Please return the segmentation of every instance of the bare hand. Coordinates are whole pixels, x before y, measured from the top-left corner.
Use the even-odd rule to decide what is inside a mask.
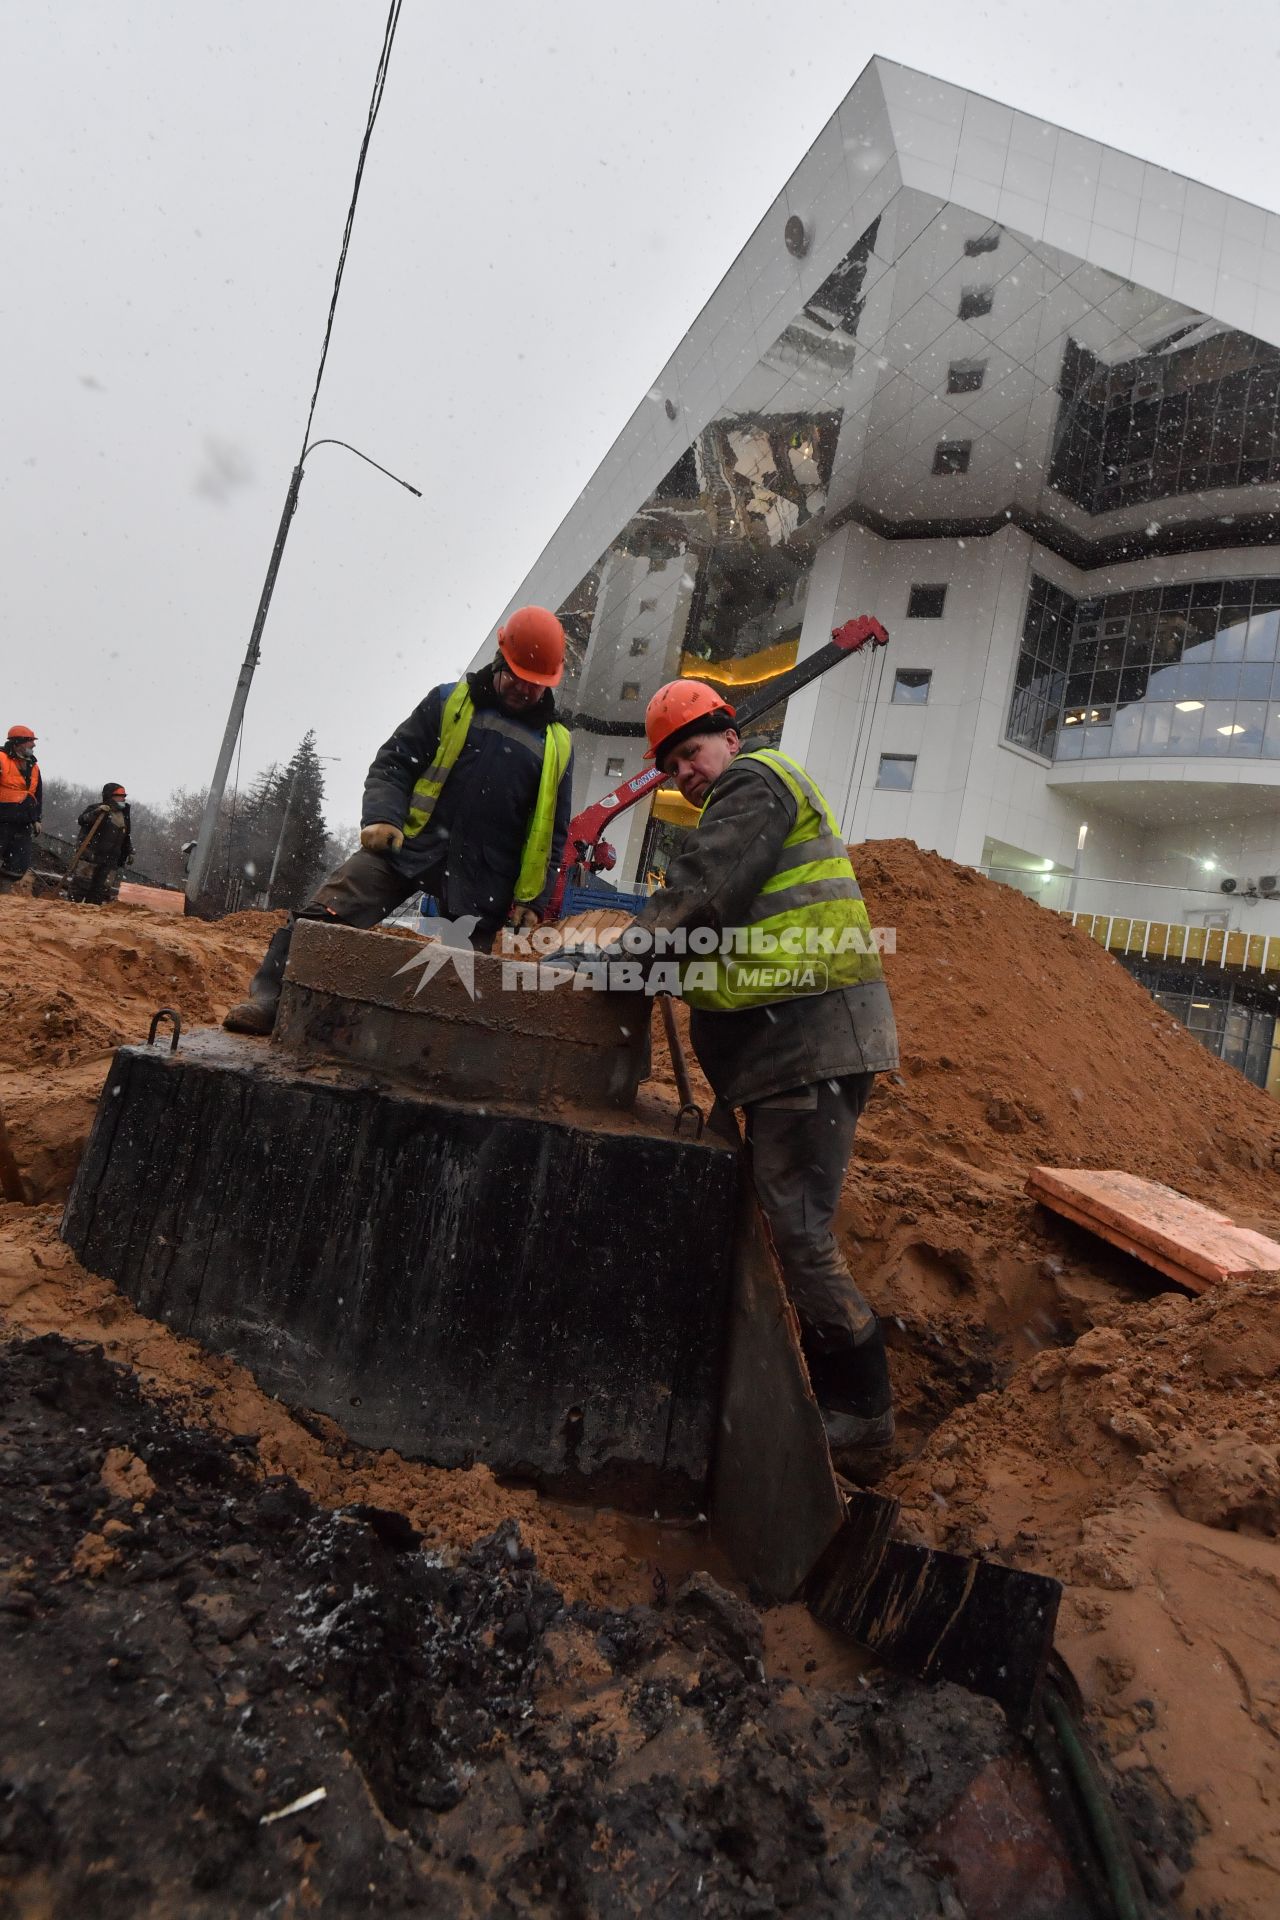
[[[404,843],[404,835],[400,829],[385,823],[375,823],[362,828],[360,836],[361,847],[370,852],[381,854],[398,852]]]
[[[510,915],[512,927],[521,931],[535,928],[541,924],[541,915],[537,908],[527,904],[515,904]]]

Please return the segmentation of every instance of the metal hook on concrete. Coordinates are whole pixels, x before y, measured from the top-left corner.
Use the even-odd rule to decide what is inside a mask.
[[[172,1022],[173,1029],[169,1050],[172,1053],[177,1051],[182,1025],[180,1012],[172,1008],[162,1007],[153,1014],[149,1028],[147,1042],[149,1046],[155,1044],[157,1031],[160,1021],[166,1018]]]

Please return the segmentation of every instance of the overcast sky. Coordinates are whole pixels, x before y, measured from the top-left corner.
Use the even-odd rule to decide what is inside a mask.
[[[309,726],[326,756],[332,819],[353,821],[371,751],[432,684],[460,672],[787,175],[873,53],[914,65],[1277,210],[1280,206],[1280,13],[1271,0],[1084,0],[1040,11],[1019,0],[899,0],[893,5],[751,0],[544,0],[451,6],[405,0],[384,103],[371,150],[315,432],[346,438],[424,490],[419,502],[336,447],[312,455],[280,577],[243,737],[242,779],[289,753]],[[46,773],[95,784],[118,778],[143,800],[207,782],[301,435],[387,6],[378,0],[73,0],[21,6],[9,0],[0,77],[4,164],[0,340],[0,723],[35,727]]]

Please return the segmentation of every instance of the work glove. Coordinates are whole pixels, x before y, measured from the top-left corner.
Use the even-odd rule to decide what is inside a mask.
[[[526,903],[517,903],[512,908],[510,918],[512,926],[519,931],[534,929],[541,924],[541,913],[534,907]]]
[[[360,836],[361,848],[374,853],[387,854],[398,852],[404,843],[404,835],[400,829],[386,823],[374,823],[362,828]]]

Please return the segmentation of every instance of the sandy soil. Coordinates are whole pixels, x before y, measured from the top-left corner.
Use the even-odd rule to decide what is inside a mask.
[[[862,1128],[839,1227],[855,1273],[887,1325],[904,1435],[893,1486],[919,1536],[1054,1573],[1068,1584],[1059,1640],[1120,1767],[1182,1803],[1199,1837],[1178,1910],[1224,1920],[1261,1920],[1280,1909],[1280,1762],[1275,1729],[1280,1692],[1280,1280],[1263,1279],[1193,1301],[1030,1203],[1022,1189],[1030,1165],[1120,1166],[1160,1179],[1265,1231],[1280,1234],[1280,1110],[1170,1021],[1100,948],[1019,896],[904,842],[854,850],[874,923],[897,927],[897,951],[886,960],[903,1042],[901,1074],[882,1078]],[[0,1209],[0,1317],[9,1331],[92,1341],[214,1433],[252,1437],[265,1471],[289,1474],[324,1506],[364,1503],[404,1513],[432,1545],[463,1548],[514,1515],[544,1574],[574,1603],[625,1606],[672,1586],[701,1556],[696,1540],[656,1537],[622,1518],[587,1516],[496,1485],[482,1469],[454,1475],[354,1450],[329,1422],[291,1416],[237,1369],[142,1319],[104,1283],[82,1272],[56,1239],[57,1208],[89,1124],[110,1048],[143,1035],[154,1006],[173,1003],[193,1025],[212,1020],[243,991],[273,920],[253,914],[209,928],[127,907],[98,910],[10,898],[0,903],[0,1099],[38,1206]],[[857,1663],[818,1635],[798,1608],[769,1618],[765,1654],[775,1675],[835,1672],[830,1685],[855,1685]],[[671,1077],[657,1022],[654,1072]]]

